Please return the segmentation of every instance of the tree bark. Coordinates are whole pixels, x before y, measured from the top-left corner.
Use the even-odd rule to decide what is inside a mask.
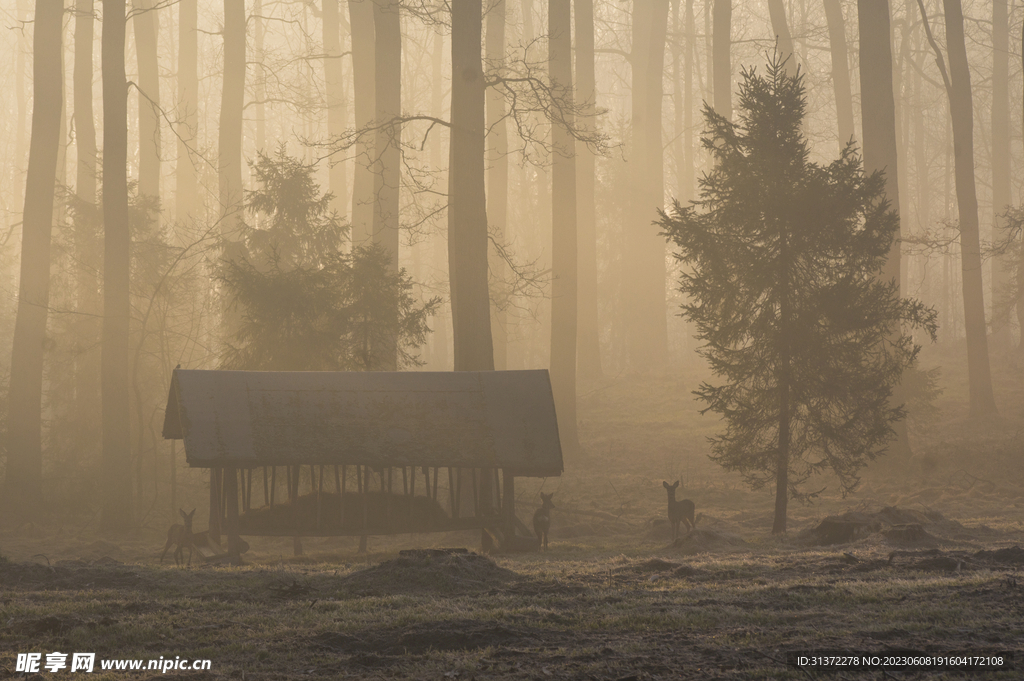
[[[133,0],[133,25],[139,77],[138,90],[139,134],[139,177],[138,192],[141,197],[160,199],[160,95],[157,48],[158,16],[151,0]]]
[[[943,0],[949,71],[947,76],[944,62],[925,18],[925,25],[946,85],[949,100],[954,152],[954,176],[959,215],[964,319],[967,349],[970,410],[971,417],[997,413],[992,384],[986,324],[979,227],[978,205],[975,180],[973,133],[973,106],[970,74],[965,43],[962,8],[959,0]],[[924,5],[918,0],[920,10],[924,16]]]
[[[325,88],[327,111],[327,131],[330,138],[335,139],[344,132],[345,110],[345,102],[343,90],[343,73],[339,0],[323,0],[322,19],[322,37],[324,53]],[[328,174],[329,190],[333,196],[329,206],[343,218],[348,211],[344,208],[346,189],[344,163],[330,162]]]
[[[900,203],[896,114],[894,95],[889,5],[888,0],[858,0],[858,18],[860,41],[860,76],[862,107],[863,164],[865,172],[870,173],[881,170],[885,173],[885,197],[890,203],[890,209],[899,213]],[[888,258],[883,268],[882,280],[900,282],[900,230],[897,230]],[[890,450],[892,454],[902,457],[909,457],[910,447],[905,420],[894,424],[896,438]]]
[[[713,86],[714,108],[717,113],[727,119],[731,120],[732,114],[732,101],[731,94],[732,85],[731,62],[731,21],[732,7],[731,0],[713,0],[713,68],[714,82]]]
[[[551,381],[558,417],[559,435],[562,446],[570,455],[578,452],[579,446],[576,419],[577,270],[577,223],[575,143],[569,128],[573,123],[571,104],[573,100],[571,40],[571,0],[549,0],[548,8],[549,52],[549,75],[552,87],[571,107],[562,113],[562,121],[552,124],[552,270]]]
[[[101,380],[103,433],[102,440],[105,492],[101,524],[106,531],[121,531],[131,527],[133,514],[131,476],[129,339],[130,302],[129,298],[131,237],[128,216],[127,177],[127,89],[125,71],[125,0],[103,0],[102,62],[103,112],[103,189],[104,245],[103,290],[104,309],[101,356],[102,372]]]
[[[451,0],[452,42],[451,136],[449,166],[448,246],[454,345],[454,367],[456,371],[493,370],[493,363],[487,272],[487,222],[484,179],[485,131],[485,87],[481,55],[482,41],[482,0]]]
[[[254,81],[253,86],[255,101],[254,111],[255,125],[255,134],[254,145],[256,150],[267,151],[266,146],[266,74],[263,63],[265,56],[264,52],[265,30],[263,13],[263,0],[254,0],[252,21],[253,25],[253,41]]]
[[[890,38],[890,18],[888,0],[858,0],[858,15],[860,42],[860,80],[861,84],[864,170],[868,173],[884,170],[886,182],[885,194],[892,210],[899,211],[898,164],[896,133],[895,102],[893,92],[891,43]],[[883,279],[899,281],[899,231],[883,271]]]
[[[77,310],[80,314],[74,325],[77,339],[75,373],[75,407],[79,424],[97,438],[88,437],[80,444],[87,449],[97,444],[101,417],[99,408],[100,386],[100,364],[99,353],[101,330],[102,303],[98,275],[101,265],[98,241],[95,234],[83,224],[75,225],[74,239],[76,256],[79,262],[76,271]],[[76,127],[76,149],[77,153],[76,192],[79,199],[93,206],[97,199],[97,144],[93,105],[93,73],[94,7],[93,0],[78,0],[75,7],[75,62],[73,76],[74,116]]]
[[[1024,246],[1020,251],[1020,256],[1017,263],[1017,298],[1015,302],[1016,313],[1020,330],[1019,346],[1018,347],[1020,351],[1024,352]],[[1024,63],[1024,27],[1022,27],[1020,48],[1021,46],[1022,63]]]
[[[444,313],[442,305],[432,319],[431,352],[431,361],[435,370],[447,371],[451,369],[448,351],[449,342],[450,316]],[[431,113],[440,120],[446,118],[443,103],[443,79],[444,35],[439,31],[435,31],[433,39],[433,51],[431,59]],[[433,260],[435,271],[445,273],[449,271],[447,255],[447,246],[444,233],[433,234]],[[441,168],[444,149],[441,131],[433,135],[431,146],[431,165],[436,168]]]
[[[651,225],[657,217],[656,209],[662,207],[664,199],[663,153],[661,141],[664,54],[669,4],[668,0],[634,2],[631,59],[632,73],[632,130],[634,167],[631,171],[634,228],[628,238],[627,253],[630,265],[627,275],[632,291],[628,305],[630,362],[634,369],[648,371],[665,364],[667,360],[667,328],[665,286],[666,273],[664,253],[666,244]]]
[[[399,242],[399,202],[401,125],[393,122],[401,113],[401,27],[398,0],[375,0],[373,7],[374,21],[375,115],[378,126],[374,136],[374,186],[373,241],[386,249],[390,255],[390,270],[398,272]]]
[[[580,375],[587,378],[599,378],[602,374],[599,340],[596,213],[596,161],[593,153],[584,143],[576,142],[576,163],[578,274],[578,300],[577,365]],[[578,122],[578,127],[590,130],[595,129],[596,99],[594,0],[574,0],[576,62],[576,88],[585,120]]]
[[[195,149],[198,137],[198,108],[199,100],[198,77],[198,0],[179,0],[177,97],[179,109],[178,117],[180,121],[177,127],[177,159],[175,171],[176,187],[175,201],[177,218],[182,221],[198,215],[198,174],[189,149]]]
[[[26,78],[26,56],[32,48],[28,41],[28,31],[20,30],[17,34],[17,55],[15,59],[15,96],[17,107],[17,123],[15,145],[15,159],[12,177],[15,195],[12,201],[13,206],[23,207],[25,183],[24,172],[28,125],[28,113],[30,106],[27,95]],[[17,19],[20,26],[24,26],[29,20],[29,4],[27,0],[16,0]]]
[[[490,88],[487,92],[486,112],[487,118],[487,155],[488,159],[487,182],[487,214],[494,240],[499,244],[505,243],[508,202],[508,143],[505,99],[499,88]],[[489,259],[492,307],[491,312],[491,329],[494,352],[494,367],[498,370],[507,370],[507,316],[508,293],[505,286],[508,275],[508,266],[493,247],[489,252]],[[485,41],[488,70],[495,75],[502,74],[505,60],[506,8],[505,0],[497,0],[488,9],[486,21],[486,37]]]
[[[43,367],[49,294],[50,248],[61,113],[63,106],[61,80],[52,76],[61,73],[61,34],[63,10],[63,0],[37,0],[33,29],[33,111],[23,219],[23,230],[18,301],[12,350],[8,421],[8,452],[5,496],[10,509],[33,517],[42,510],[42,401]]]
[[[1002,216],[1011,202],[1011,159],[1009,80],[1009,21],[1007,0],[993,0],[992,26],[993,50],[991,133],[992,145],[992,197],[995,235],[994,242],[1003,238],[1005,220]],[[1009,310],[1002,304],[1011,279],[1011,270],[1007,257],[997,257],[993,265],[993,286],[998,313],[993,316],[992,343],[996,353],[1004,353],[1010,350],[1011,340]]]
[[[224,60],[221,107],[219,121],[219,193],[222,220],[221,233],[230,241],[236,241],[239,237],[243,215],[242,158],[242,146],[244,93],[246,62],[246,21],[244,0],[224,0]]]
[[[954,142],[955,185],[960,219],[965,330],[967,338],[970,405],[970,412],[973,417],[997,412],[992,384],[987,335],[977,199],[974,167],[973,118],[972,88],[964,35],[963,16],[960,0],[943,0],[951,86],[950,103]]]
[[[840,0],[823,0],[829,34],[831,61],[831,67],[837,114],[837,123],[840,149],[844,148],[854,137],[854,125],[853,104],[849,71],[845,24]]]
[[[797,59],[794,51],[794,47],[786,16],[784,0],[768,0],[768,7],[773,30],[778,42],[777,46],[780,56],[786,60],[786,72],[788,76],[794,76],[797,71]]]
[[[374,73],[375,47],[374,9],[373,0],[349,0],[349,10],[351,31],[354,104],[354,122],[356,130],[363,130],[373,122],[375,115],[375,77]],[[372,171],[371,149],[368,135],[360,135],[356,150],[353,178],[351,237],[354,246],[365,245],[372,239],[374,206],[374,177]]]

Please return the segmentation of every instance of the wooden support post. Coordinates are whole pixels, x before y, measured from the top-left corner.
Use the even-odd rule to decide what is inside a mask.
[[[474,517],[481,517],[481,510],[480,499],[477,476],[477,469],[475,468],[470,469],[472,491],[472,495],[474,506]]]
[[[459,469],[458,474],[455,475],[454,496],[454,506],[453,519],[460,517],[461,496],[462,488],[462,480],[463,476],[461,472],[465,469]],[[449,476],[451,481],[452,473],[452,469],[449,467]]]
[[[500,482],[499,470],[496,468],[492,469],[493,475],[492,486],[494,497],[493,508],[500,515],[502,504],[502,490]]]
[[[410,477],[409,496],[410,497],[409,501],[408,516],[410,523],[410,528],[413,516],[413,512],[415,495],[415,485],[416,477],[415,475],[416,467],[411,465]]]
[[[346,476],[346,466],[342,464],[340,474],[340,481],[337,476],[338,472],[336,467],[336,480],[338,493],[339,513],[339,523],[342,528],[345,524],[345,498]]]
[[[362,504],[362,523],[364,532],[367,528],[368,516],[368,510],[367,497],[369,490],[369,486],[367,478],[368,469],[361,466],[361,490],[360,488]],[[364,538],[362,543],[366,543]]]
[[[268,477],[267,466],[262,466],[263,476],[264,500],[264,506],[272,505],[269,500],[268,481]]]
[[[210,498],[209,521],[209,532],[210,536],[215,542],[219,543],[221,534],[221,504],[220,499],[221,483],[220,476],[221,472],[219,468],[214,467],[210,469]]]
[[[514,477],[507,469],[503,471],[503,504],[502,509],[505,520],[506,528],[506,536],[511,537],[515,537],[515,500]]]
[[[228,552],[232,564],[240,564],[240,549],[238,496],[239,478],[236,467],[226,467],[224,471],[224,498],[227,510],[225,521],[225,531],[227,536]]]
[[[385,526],[390,530],[393,526],[392,501],[392,467],[387,466],[387,488],[385,493],[384,486],[383,472],[381,482],[382,490],[382,494],[386,494],[385,509]],[[405,473],[405,468],[403,465],[403,476]]]
[[[244,512],[248,512],[251,507],[252,485],[252,468],[244,469],[245,480],[246,482],[243,506]]]
[[[432,497],[435,502],[437,501],[438,487],[438,478],[439,468],[434,466],[433,487]]]
[[[335,480],[336,489],[335,487],[336,494],[341,494],[341,483],[339,471],[339,466],[335,464],[334,468]]]
[[[315,526],[317,531],[319,532],[321,528],[321,516],[322,506],[321,501],[324,473],[324,469],[323,465],[320,465],[318,484],[316,491],[316,515]]]
[[[274,505],[275,494],[276,488],[276,466],[273,466],[271,470],[270,502],[270,506]]]

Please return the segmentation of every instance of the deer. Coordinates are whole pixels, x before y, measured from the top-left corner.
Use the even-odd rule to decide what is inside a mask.
[[[551,511],[554,507],[552,500],[554,493],[548,494],[541,492],[542,506],[536,510],[533,519],[533,526],[538,538],[542,543],[543,549],[547,551],[548,545],[548,537],[551,521]]]
[[[667,490],[668,512],[668,517],[673,529],[673,543],[678,539],[680,523],[685,521],[688,531],[695,527],[695,518],[694,520],[695,507],[694,503],[690,500],[685,499],[681,500],[676,500],[675,495],[680,482],[678,480],[671,485],[663,480],[663,486]]]
[[[183,519],[184,524],[174,524],[168,529],[167,542],[161,555],[160,562],[162,563],[168,551],[172,545],[178,545],[174,554],[177,566],[180,566],[184,558],[184,549],[188,548],[189,553],[188,566],[190,567],[193,553],[194,543],[194,536],[192,530],[192,525],[195,509],[186,514],[183,509],[178,509]]]

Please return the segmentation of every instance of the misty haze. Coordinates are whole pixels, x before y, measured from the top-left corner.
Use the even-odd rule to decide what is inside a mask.
[[[0,39],[0,337],[0,672],[29,679],[89,671],[107,678],[803,679],[829,669],[838,678],[1017,678],[1024,663],[1020,614],[1024,533],[1024,4],[993,0],[3,0]]]

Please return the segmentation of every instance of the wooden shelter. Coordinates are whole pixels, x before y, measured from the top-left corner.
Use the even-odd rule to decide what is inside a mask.
[[[164,439],[183,439],[187,464],[210,469],[210,533],[217,541],[223,531],[234,554],[241,535],[315,536],[356,536],[481,528],[486,539],[510,548],[516,545],[516,532],[530,534],[514,514],[515,476],[548,477],[561,475],[563,463],[548,371],[456,372],[271,372],[174,370],[163,427]]]

